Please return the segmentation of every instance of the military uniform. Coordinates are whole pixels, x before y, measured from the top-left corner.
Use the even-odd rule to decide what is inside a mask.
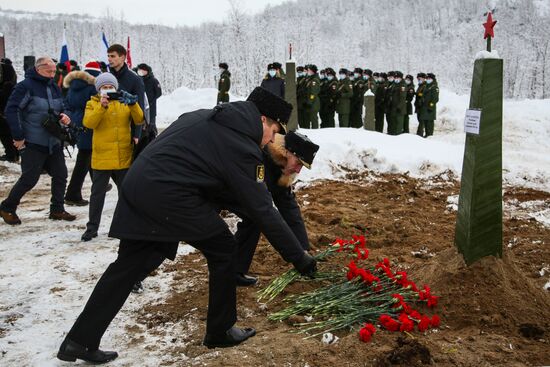
[[[426,83],[423,92],[423,96],[422,104],[420,109],[419,118],[422,125],[419,124],[418,136],[419,135],[426,137],[433,135],[434,129],[434,123],[436,116],[437,103],[439,100],[439,90],[437,82],[434,74],[428,73],[426,78],[434,81],[431,83]],[[426,134],[422,135],[421,126],[425,127],[425,133]]]
[[[322,85],[320,94],[321,108],[321,128],[335,127],[335,117],[337,98],[337,94],[338,82],[336,78],[335,72],[332,68],[327,68],[327,78],[325,82],[324,86]]]
[[[386,73],[380,73],[379,80],[376,85],[375,94],[375,131],[382,133],[384,129],[385,100],[387,86],[386,77]]]
[[[386,118],[387,130],[388,135],[393,128],[392,126],[393,122],[391,112],[392,104],[393,90],[395,86],[394,81],[394,72],[390,71],[388,74],[388,80],[386,86],[384,98],[384,110]]]
[[[362,75],[363,70],[357,67],[354,71],[355,74],[358,74],[353,84],[353,96],[350,102],[350,127],[359,128],[363,127],[363,121],[362,117],[364,101],[364,95],[367,89],[367,87]]]
[[[404,117],[403,132],[404,133],[409,133],[409,115],[413,115],[413,111],[412,102],[415,96],[415,88],[412,75],[407,75],[405,79],[410,81],[410,83],[406,85],[407,92],[406,99],[406,113]]]
[[[318,95],[320,91],[320,81],[319,77],[317,73],[317,67],[314,65],[310,65],[308,69],[313,72],[313,75],[308,75],[308,76],[305,82],[305,98],[304,102],[305,106],[305,124],[306,128],[318,129],[319,127],[318,114],[320,110],[320,103]]]
[[[304,109],[305,107],[305,83],[308,78],[304,75],[304,67],[298,65],[297,70],[297,75],[296,90],[297,98],[297,107],[298,123],[300,128],[306,128]]]
[[[394,81],[392,89],[391,103],[390,112],[390,123],[388,126],[388,134],[393,135],[400,135],[403,131],[404,116],[406,115],[406,101],[407,91],[405,83],[401,78],[402,78],[402,73],[396,72],[395,79],[401,79],[398,83]]]
[[[218,87],[217,104],[225,103],[229,102],[229,92],[231,84],[230,79],[231,74],[228,70],[228,66],[224,63],[220,63],[220,68],[224,69],[220,76],[219,82],[218,83]]]
[[[426,75],[423,73],[417,73],[418,86],[416,90],[414,106],[415,110],[415,114],[417,115],[418,126],[417,131],[417,135],[424,137],[424,124],[420,118],[420,110],[423,103],[425,83],[425,79]]]
[[[338,95],[336,110],[338,114],[339,124],[340,127],[349,127],[350,107],[350,101],[353,95],[353,84],[347,76],[347,70],[342,68],[338,73],[346,75],[345,78],[341,79],[339,82],[337,90],[337,97]]]

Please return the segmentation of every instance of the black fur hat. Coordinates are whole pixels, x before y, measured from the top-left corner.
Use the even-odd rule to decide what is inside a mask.
[[[412,75],[409,74],[405,76],[405,80],[406,79],[413,81],[414,79]]]
[[[302,66],[298,66],[296,69],[296,71],[304,71],[304,67]]]
[[[261,87],[256,87],[247,98],[247,101],[253,102],[259,110],[261,114],[281,124],[284,130],[286,131],[286,125],[290,117],[292,110],[292,105],[276,95]]]
[[[312,64],[311,63],[308,67],[308,69],[314,71],[312,72],[317,73],[318,69],[316,65]]]
[[[427,73],[427,78],[432,78],[430,79],[436,80],[436,78],[435,74],[431,73]]]
[[[316,154],[319,149],[319,146],[311,141],[308,137],[299,133],[291,131],[285,137],[285,149],[289,151],[295,155],[302,163],[306,168],[311,169],[311,165]]]
[[[269,70],[276,69],[273,63],[271,63],[267,65],[267,70]]]
[[[387,79],[388,76],[389,75],[383,72],[379,74],[379,76],[385,79]]]
[[[272,64],[275,69],[280,69],[282,68],[282,64],[278,62],[273,62]]]
[[[327,75],[331,75],[336,76],[336,74],[335,70],[329,67],[325,69]]]
[[[223,62],[221,63],[219,63],[219,68],[221,68],[227,70],[228,70],[228,64]]]
[[[426,78],[426,74],[422,72],[421,72],[417,74],[417,78]]]
[[[368,69],[364,69],[363,72],[364,75],[373,76],[373,74],[372,70]]]
[[[363,72],[364,71],[360,68],[356,67],[355,69],[354,67],[354,73],[357,73],[362,74]]]
[[[399,78],[403,78],[403,73],[400,71],[395,71],[394,74],[395,77]]]
[[[141,63],[137,65],[137,69],[145,70],[149,73],[153,72],[152,71],[151,67],[145,63]]]
[[[339,70],[339,74],[344,74],[348,75],[349,72],[348,71],[346,68],[342,68]]]

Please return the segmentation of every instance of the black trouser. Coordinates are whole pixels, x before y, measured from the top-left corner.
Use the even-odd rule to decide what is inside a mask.
[[[375,131],[382,133],[384,128],[384,110],[381,108],[375,108]]]
[[[82,187],[86,176],[89,171],[91,177],[92,176],[91,163],[91,158],[92,150],[83,149],[79,149],[77,155],[75,165],[72,173],[71,178],[66,190],[65,199],[72,201],[78,201],[82,200]]]
[[[6,157],[8,161],[15,161],[19,157],[19,153],[13,144],[13,140],[9,126],[6,119],[0,111],[0,141],[4,148]]]
[[[68,338],[92,350],[98,349],[102,337],[107,328],[125,302],[135,282],[141,279],[160,265],[178,243],[129,240],[121,240],[117,259],[109,266],[96,285],[85,307],[68,334]],[[211,334],[217,334],[225,332],[236,323],[236,286],[234,260],[235,239],[228,228],[223,233],[202,241],[191,241],[189,244],[201,251],[207,260],[209,272],[209,300],[206,333]]]
[[[36,185],[44,169],[52,178],[51,185],[51,193],[50,212],[64,212],[64,196],[67,178],[67,169],[62,149],[59,147],[55,147],[53,153],[44,152],[38,148],[29,146],[20,152],[21,156],[21,176],[11,190],[8,196],[0,205],[0,209],[5,211],[15,213],[22,197]],[[49,148],[43,147],[47,150]]]
[[[260,236],[261,232],[258,226],[251,220],[244,218],[237,226],[237,232],[235,233],[235,237],[237,244],[235,266],[236,272],[245,274],[248,273]]]
[[[409,116],[407,113],[404,117],[403,129],[403,133],[409,133]]]
[[[112,178],[118,188],[120,188],[123,180],[128,170],[129,169],[113,170],[95,170],[94,168],[92,178],[92,185],[89,206],[89,220],[86,226],[88,231],[97,232],[100,224],[101,216],[104,205],[106,193],[110,178]]]

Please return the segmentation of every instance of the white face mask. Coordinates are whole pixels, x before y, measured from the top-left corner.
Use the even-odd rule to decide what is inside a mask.
[[[430,84],[434,81],[431,79],[427,79],[426,82],[428,84]]]
[[[399,78],[395,78],[394,81],[394,83],[400,83],[401,81],[401,79]]]
[[[101,89],[100,92],[101,95],[107,95],[109,93],[115,93],[116,91],[116,89],[112,88],[114,89]]]
[[[419,85],[423,83],[424,82],[423,79],[418,79],[417,81]]]
[[[325,74],[320,74],[320,76],[319,76],[321,80],[325,79],[326,78]]]
[[[269,70],[268,72],[271,77],[274,77],[276,75],[276,71],[274,70]]]
[[[368,80],[369,79],[369,75],[364,75],[363,78],[364,80]]]
[[[332,75],[328,75],[327,78],[330,82],[331,81],[334,79],[334,76]]]
[[[412,82],[408,79],[405,79],[405,83],[408,85],[412,84],[410,83]]]
[[[388,80],[390,82],[394,82],[394,78],[393,77],[389,77]]]
[[[344,74],[339,74],[339,77],[338,75],[339,80],[342,80],[346,78],[346,75]]]
[[[360,76],[360,74],[358,73],[354,73],[354,78],[359,78]]]
[[[147,71],[140,69],[138,69],[137,73],[139,76],[143,76],[147,75]]]
[[[221,74],[226,70],[221,68],[220,68],[219,71],[220,75]]]
[[[313,76],[315,73],[313,71],[309,70],[307,73],[308,76]]]

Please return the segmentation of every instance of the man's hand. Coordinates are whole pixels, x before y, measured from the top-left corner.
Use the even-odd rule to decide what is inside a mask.
[[[17,148],[15,149],[20,150],[24,148],[25,148],[25,139],[21,139],[23,140],[13,140],[13,145]]]
[[[135,145],[137,145],[139,141],[139,138],[135,137],[133,137],[133,141]]]
[[[67,115],[63,113],[60,113],[60,122],[64,125],[69,125],[71,121],[70,117]]]
[[[301,275],[306,276],[313,278],[316,271],[317,271],[316,264],[317,263],[315,259],[308,253],[304,251],[304,256],[299,260],[293,263],[293,264],[295,268]]]
[[[107,108],[109,103],[109,97],[107,95],[103,94],[102,96],[101,94],[100,104],[103,106],[101,107]]]

